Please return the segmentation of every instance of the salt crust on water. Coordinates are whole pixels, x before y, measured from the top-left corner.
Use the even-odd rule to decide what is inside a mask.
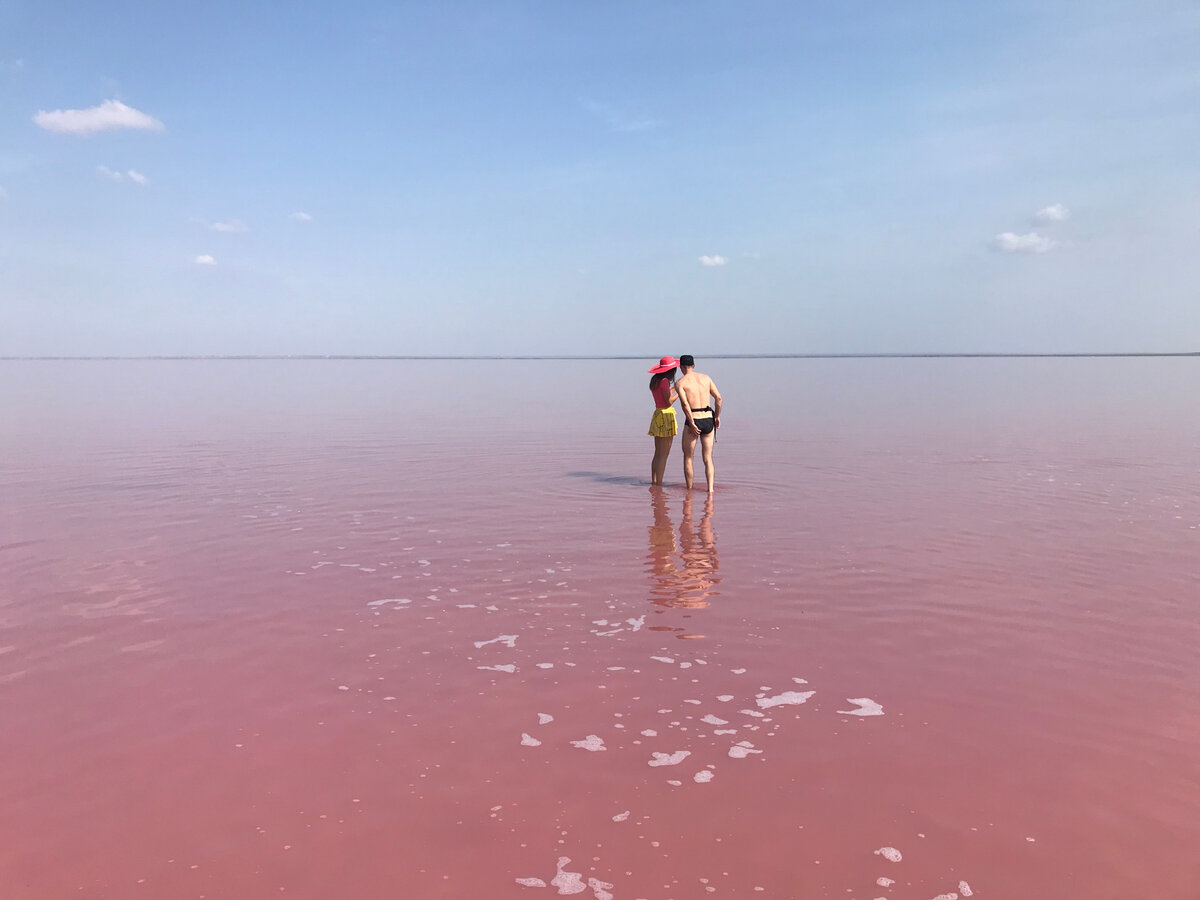
[[[900,862],[902,859],[902,854],[898,849],[888,846],[879,849],[873,852],[892,862]]]
[[[747,758],[751,754],[761,754],[763,751],[754,748],[754,745],[748,741],[742,741],[729,748],[728,753],[729,757],[737,759]]]
[[[581,873],[565,872],[563,867],[571,862],[570,857],[559,857],[557,864],[557,875],[551,880],[551,884],[559,889],[559,895],[570,895],[580,893],[585,890],[586,886],[582,879]]]
[[[651,656],[650,658],[653,660],[665,663],[666,664],[674,664],[675,661],[674,658],[663,656]]]
[[[885,714],[881,705],[869,698],[847,698],[847,701],[854,704],[860,708],[850,711],[842,710],[838,710],[837,713],[842,715],[869,716],[880,716]]]
[[[885,888],[890,886],[895,883],[895,880],[890,878],[885,877],[881,877],[876,880],[877,885]]]
[[[596,735],[590,734],[583,740],[575,741],[571,741],[572,746],[589,751],[604,751],[608,749],[604,746],[604,740]]]
[[[696,783],[706,783],[711,781],[714,777],[714,773],[710,770],[705,769],[697,772],[694,774],[693,779]]]
[[[721,702],[729,702],[734,699],[734,695],[722,694],[724,695],[718,695],[716,699],[717,699]]]
[[[623,822],[629,819],[630,815],[630,811],[626,810],[621,813],[617,814],[612,817],[612,822]]]
[[[960,881],[958,886],[961,896],[966,897],[972,897],[973,892],[969,884],[965,881]]]
[[[502,634],[492,639],[483,641],[478,641],[474,642],[474,646],[478,649],[490,644],[499,642],[510,649],[514,648],[518,635],[504,635]]]
[[[679,750],[670,754],[658,752],[652,752],[653,759],[648,762],[648,765],[652,767],[665,766],[673,766],[680,763],[692,753],[687,750]]]
[[[515,672],[516,668],[515,664],[500,664],[502,665],[488,666],[477,666],[477,669],[484,670],[503,672],[511,674]]]
[[[707,714],[701,718],[701,721],[713,725],[725,725],[729,724],[727,720],[722,719],[712,714]]]
[[[785,691],[773,697],[759,698],[755,701],[761,710],[783,705],[797,705],[805,703],[809,698],[815,694],[815,691],[805,691],[801,692],[793,691]]]
[[[554,720],[553,715],[539,712],[537,714],[539,721],[539,725],[545,725]]]
[[[536,887],[543,888],[547,886],[545,881],[539,878],[533,877],[528,878],[516,878],[515,880],[517,884],[528,887]]]
[[[521,740],[521,745],[524,746],[534,747],[541,746],[542,742],[527,733],[522,733]]]

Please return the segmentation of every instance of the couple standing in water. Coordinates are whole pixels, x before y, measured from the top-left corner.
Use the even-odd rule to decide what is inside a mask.
[[[678,399],[686,420],[683,427],[684,479],[688,491],[693,487],[693,457],[697,441],[701,443],[708,493],[714,492],[715,469],[713,455],[716,429],[720,428],[721,395],[710,377],[695,370],[695,360],[690,354],[677,358],[667,356],[662,358],[659,364],[648,370],[653,376],[649,384],[656,407],[648,434],[656,440],[652,465],[652,485],[661,486],[673,440],[679,429],[673,403]],[[677,369],[680,373],[678,379],[673,378]]]

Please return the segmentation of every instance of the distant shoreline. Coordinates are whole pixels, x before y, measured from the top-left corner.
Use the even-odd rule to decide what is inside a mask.
[[[88,356],[0,356],[0,361],[234,361],[265,360],[281,361],[322,360],[429,361],[581,361],[653,359],[653,355],[317,355],[298,354],[294,355],[148,355],[126,356],[110,355]],[[932,359],[1043,358],[1175,358],[1200,357],[1200,351],[1180,352],[1129,352],[1009,353],[808,353],[786,354],[703,354],[701,358],[711,360],[753,359]]]

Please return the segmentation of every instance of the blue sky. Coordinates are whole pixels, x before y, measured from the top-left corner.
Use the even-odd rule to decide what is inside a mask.
[[[527,354],[1001,351],[1170,351],[1200,349],[1200,5],[1189,0],[937,2],[499,2],[181,3],[0,0],[0,355],[206,353]]]

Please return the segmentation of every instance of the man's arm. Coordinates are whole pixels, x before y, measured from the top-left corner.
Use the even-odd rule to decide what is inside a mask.
[[[709,391],[714,403],[714,428],[720,428],[720,418],[722,407],[722,397],[714,382],[709,378]]]
[[[685,427],[690,428],[693,434],[699,435],[699,428],[694,424],[692,413],[686,392],[681,386],[678,390],[678,398],[682,409],[686,418],[686,423]]]

